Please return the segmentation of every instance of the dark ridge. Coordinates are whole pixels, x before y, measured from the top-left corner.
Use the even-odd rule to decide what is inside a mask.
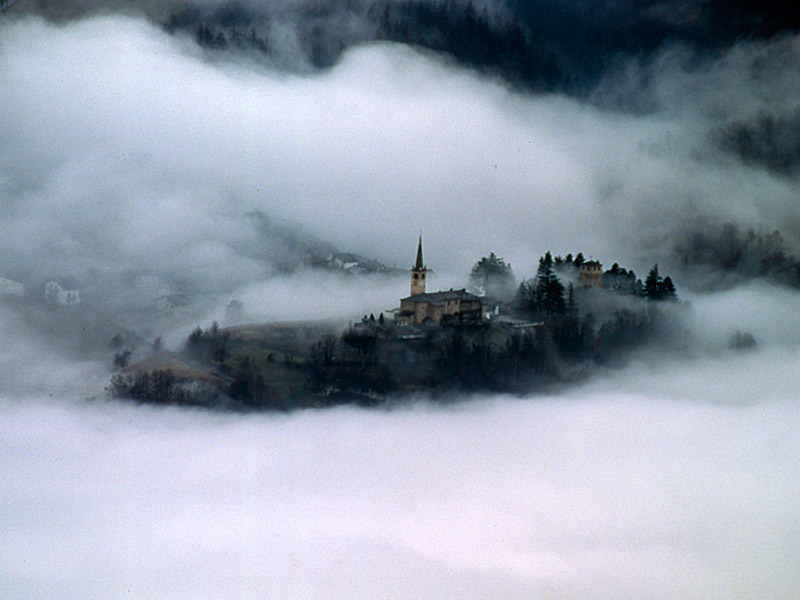
[[[800,163],[800,107],[793,110],[774,113],[762,112],[746,120],[733,121],[712,131],[711,139],[718,148],[737,157],[747,164],[760,165],[785,176],[795,174]]]

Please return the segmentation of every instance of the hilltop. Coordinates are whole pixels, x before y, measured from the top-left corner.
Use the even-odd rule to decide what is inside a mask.
[[[411,292],[391,314],[372,314],[348,325],[333,321],[310,321],[255,324],[224,328],[215,323],[208,329],[194,328],[178,354],[204,373],[202,377],[181,373],[158,359],[134,363],[112,378],[109,395],[147,402],[189,404],[245,409],[280,409],[327,406],[347,402],[374,404],[423,392],[442,397],[451,391],[499,391],[523,394],[586,379],[595,369],[621,366],[634,354],[648,348],[679,350],[688,337],[683,318],[689,307],[678,298],[675,284],[654,265],[643,280],[616,263],[604,272],[599,261],[585,259],[581,253],[553,257],[549,252],[540,258],[536,277],[515,285],[511,267],[493,253],[477,262],[470,275],[470,289],[426,292],[421,238],[416,262],[411,271]]]

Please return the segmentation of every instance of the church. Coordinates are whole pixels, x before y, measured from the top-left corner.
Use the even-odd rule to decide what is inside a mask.
[[[426,284],[427,270],[423,260],[422,238],[420,234],[416,260],[411,272],[410,296],[401,299],[400,308],[396,315],[396,322],[415,325],[437,325],[450,323],[473,322],[485,319],[485,313],[481,298],[468,292],[464,289],[434,292],[430,293],[426,292]]]

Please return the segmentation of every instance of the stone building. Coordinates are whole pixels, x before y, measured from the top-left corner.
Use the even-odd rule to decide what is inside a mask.
[[[422,242],[422,238],[420,234],[419,240],[416,261],[412,270],[410,294],[413,296],[421,294],[425,294],[426,288],[426,280],[427,270],[424,265],[423,259]]]
[[[602,269],[602,265],[599,261],[591,260],[582,263],[579,268],[579,272],[578,283],[581,288],[602,288],[602,277],[603,273]]]
[[[481,321],[484,317],[484,310],[480,297],[470,293],[463,289],[418,294],[401,299],[400,310],[397,315],[397,321],[413,324],[436,324],[471,321]]]

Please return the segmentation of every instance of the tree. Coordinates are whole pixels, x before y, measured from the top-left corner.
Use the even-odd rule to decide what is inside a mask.
[[[126,349],[122,351],[114,354],[113,363],[115,368],[123,369],[127,367],[131,354],[131,349]]]
[[[575,294],[574,287],[573,283],[569,283],[567,290],[565,305],[565,309],[564,311],[567,317],[572,318],[577,317],[578,313],[578,307],[577,302],[575,298]]]
[[[676,288],[673,282],[669,276],[666,276],[663,281],[663,298],[670,300],[677,300],[677,293]]]
[[[513,294],[515,279],[511,266],[491,251],[488,256],[482,257],[473,267],[470,274],[469,284],[472,289],[479,290],[489,296],[501,299],[507,299]]]
[[[344,343],[355,350],[360,360],[361,369],[366,368],[366,365],[373,362],[377,356],[376,351],[378,341],[374,331],[364,331],[351,328],[342,334],[341,338]]]
[[[233,373],[233,379],[228,389],[228,395],[232,398],[241,402],[246,406],[255,407],[267,407],[278,408],[274,403],[275,399],[271,389],[267,386],[262,369],[258,367],[252,357],[247,354],[241,361]]]
[[[662,279],[659,273],[658,266],[656,263],[648,273],[644,283],[643,294],[649,300],[659,301],[662,300],[677,300],[677,292],[674,284],[669,276]]]
[[[603,286],[622,292],[631,293],[635,293],[636,283],[636,277],[634,271],[623,268],[615,262],[610,269],[603,274]]]
[[[754,350],[757,344],[755,338],[750,332],[738,330],[728,339],[728,348],[735,350]]]
[[[201,23],[198,27],[196,31],[196,40],[197,44],[203,47],[211,47],[214,43],[214,38],[213,34],[208,27]]]
[[[518,310],[529,313],[534,312],[534,297],[532,283],[531,281],[522,281],[518,287],[517,291],[514,297],[513,304]]]
[[[554,271],[554,261],[549,251],[540,259],[536,277],[532,280],[524,282],[519,286],[515,299],[515,303],[519,309],[534,318],[546,320],[553,320],[564,316],[566,310],[565,289],[559,278]]]
[[[563,315],[565,310],[564,287],[555,273],[553,269],[553,260],[549,250],[544,256],[540,258],[534,289],[534,297],[538,308],[539,316],[546,319],[553,319]]]
[[[127,398],[147,403],[168,404],[177,404],[182,405],[199,403],[201,394],[206,395],[210,390],[204,390],[195,396],[181,386],[171,370],[155,370],[151,372],[143,371],[126,374],[128,375],[118,374],[112,377],[107,393],[112,397],[119,398]],[[213,400],[213,396],[208,396],[206,400]]]
[[[658,265],[656,262],[649,272],[644,282],[644,296],[651,300],[657,300],[661,299],[662,288],[663,286],[663,281],[659,274]]]

